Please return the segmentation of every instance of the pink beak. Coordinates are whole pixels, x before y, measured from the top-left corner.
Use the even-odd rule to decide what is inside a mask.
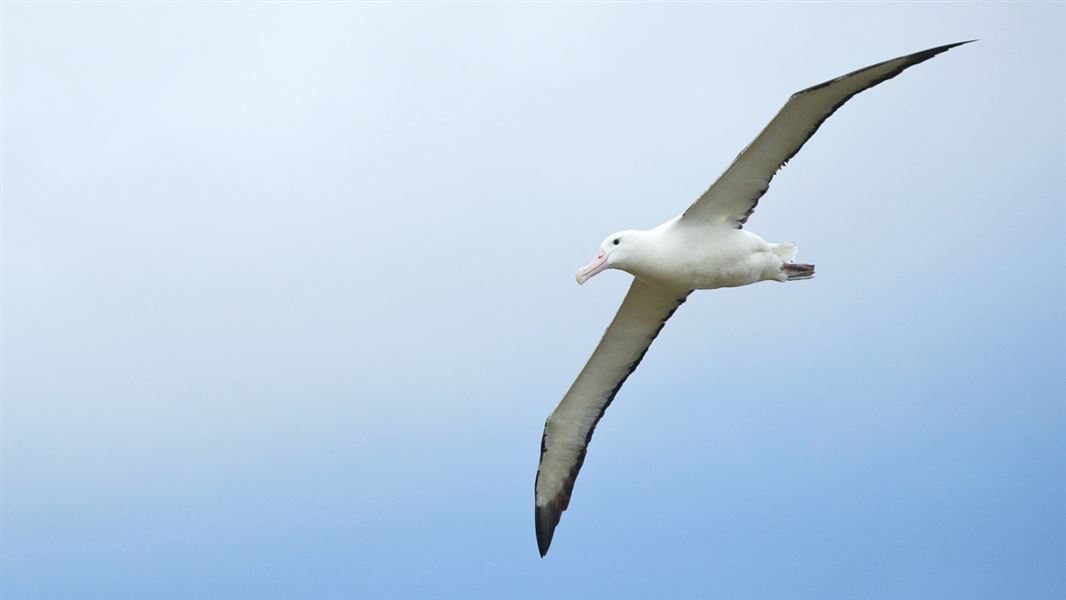
[[[589,279],[607,268],[607,253],[601,248],[593,261],[577,271],[576,278],[578,285],[582,284]]]

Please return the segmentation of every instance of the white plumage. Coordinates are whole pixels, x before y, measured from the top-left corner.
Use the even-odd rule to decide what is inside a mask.
[[[576,273],[579,284],[607,268],[623,269],[635,278],[616,315],[590,359],[545,424],[540,461],[535,487],[535,522],[539,550],[542,557],[547,551],[562,513],[566,509],[591,436],[600,418],[628,376],[632,373],[667,320],[693,290],[740,286],[767,280],[788,281],[813,277],[814,265],[795,264],[796,246],[792,243],[773,244],[742,228],[779,168],[792,158],[825,120],[851,97],[966,41],[926,50],[864,68],[793,94],[781,110],[701,197],[680,216],[647,231],[629,230],[606,237],[594,261]]]

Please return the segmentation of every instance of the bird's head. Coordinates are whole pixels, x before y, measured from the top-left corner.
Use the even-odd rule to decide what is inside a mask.
[[[576,278],[578,284],[582,284],[595,275],[609,268],[625,269],[637,245],[640,231],[626,230],[611,235],[604,240],[593,261],[577,271]]]

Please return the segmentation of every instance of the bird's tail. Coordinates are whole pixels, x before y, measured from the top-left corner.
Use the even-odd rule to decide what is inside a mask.
[[[781,267],[782,271],[785,275],[787,281],[806,279],[814,277],[816,267],[812,264],[801,264],[786,262]]]
[[[814,275],[814,265],[808,264],[798,264],[794,262],[799,248],[795,242],[782,243],[772,244],[771,248],[774,254],[784,262],[781,266],[780,275],[776,279],[780,281],[788,281],[812,278]]]
[[[772,252],[787,263],[794,262],[798,249],[796,242],[791,242],[787,243],[771,244]]]

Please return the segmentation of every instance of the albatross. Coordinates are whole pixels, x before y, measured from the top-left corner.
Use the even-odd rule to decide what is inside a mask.
[[[535,487],[535,529],[540,556],[546,555],[562,513],[566,510],[594,429],[630,374],[635,370],[665,323],[694,290],[742,286],[763,281],[788,282],[814,277],[814,265],[796,263],[796,243],[769,243],[743,228],[777,171],[786,165],[826,120],[850,98],[952,48],[975,41],[971,40],[928,49],[864,68],[794,93],[757,137],[736,158],[725,171],[683,214],[649,230],[625,230],[606,237],[592,262],[576,271],[578,285],[607,269],[619,269],[633,275],[633,281],[617,313],[583,369],[545,423]]]

